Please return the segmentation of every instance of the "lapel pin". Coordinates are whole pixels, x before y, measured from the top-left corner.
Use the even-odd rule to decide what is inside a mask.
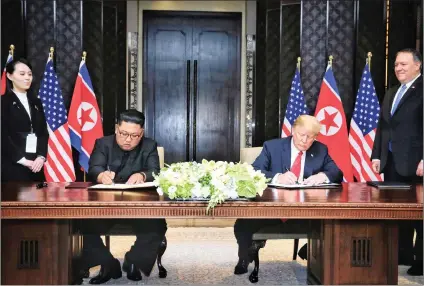
[[[311,153],[311,157],[314,157],[313,153],[312,155]]]

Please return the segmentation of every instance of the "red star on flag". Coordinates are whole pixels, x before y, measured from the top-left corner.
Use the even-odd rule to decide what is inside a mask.
[[[82,124],[84,125],[86,122],[90,122],[94,123],[95,122],[91,119],[90,115],[93,108],[90,108],[86,110],[85,111],[82,107],[81,110],[81,117],[78,119],[80,119]]]
[[[326,133],[328,133],[328,132],[331,127],[335,127],[338,128],[339,126],[335,123],[334,118],[336,117],[337,113],[337,112],[332,113],[334,114],[329,114],[325,109],[324,112],[324,119],[321,121],[319,122],[326,126]]]

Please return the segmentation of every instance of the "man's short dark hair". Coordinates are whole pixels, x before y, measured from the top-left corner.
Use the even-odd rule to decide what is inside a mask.
[[[422,57],[419,51],[415,49],[410,48],[406,48],[401,50],[396,53],[396,58],[399,53],[410,53],[413,57],[414,62],[419,62],[422,67]]]
[[[120,113],[118,117],[118,125],[121,125],[122,122],[125,122],[137,124],[144,128],[145,119],[145,115],[141,112],[135,109],[128,109],[130,110],[126,110]]]

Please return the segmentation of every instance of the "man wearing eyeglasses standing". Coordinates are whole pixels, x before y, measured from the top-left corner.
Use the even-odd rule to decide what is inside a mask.
[[[124,111],[119,115],[115,129],[115,134],[97,139],[89,163],[88,179],[93,182],[104,184],[122,183],[129,184],[137,184],[153,180],[153,173],[159,174],[160,169],[159,158],[157,150],[157,144],[154,140],[144,137],[144,128],[145,118],[144,114],[134,109]],[[101,284],[113,279],[121,278],[122,274],[119,261],[114,258],[101,239],[99,233],[104,233],[115,224],[130,224],[137,237],[135,243],[125,255],[123,270],[127,272],[127,278],[134,281],[138,281],[142,279],[140,271],[149,276],[155,262],[160,244],[164,238],[167,228],[165,219],[136,219],[132,220],[106,220],[84,221],[82,226],[89,235],[84,235],[81,269],[87,269],[97,265],[102,266],[98,275],[90,280],[89,284]]]

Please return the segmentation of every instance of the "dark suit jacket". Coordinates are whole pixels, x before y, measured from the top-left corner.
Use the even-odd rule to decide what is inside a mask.
[[[88,177],[90,181],[97,182],[97,178],[100,173],[106,171],[109,165],[110,170],[115,172],[115,182],[119,182],[123,183],[127,181],[130,176],[135,173],[142,172],[146,173],[146,181],[153,181],[153,173],[158,174],[160,170],[159,159],[157,148],[157,143],[152,139],[144,137],[136,148],[130,151],[123,151],[116,142],[115,135],[110,135],[96,140],[94,148],[89,161]],[[129,157],[125,165],[121,166],[122,159],[126,152]]]
[[[398,174],[405,176],[414,176],[419,162],[423,157],[423,80],[421,74],[410,87],[406,92],[399,103],[395,113],[391,117],[390,112],[395,95],[400,85],[390,88],[387,92],[384,98],[380,114],[380,119],[376,134],[373,150],[371,159],[381,159],[380,167],[380,171],[383,172],[386,165],[388,153],[388,146],[390,139],[392,143],[392,151],[395,168]]]
[[[14,92],[8,90],[1,98],[1,127],[2,181],[18,180],[21,181],[34,181],[34,176],[29,169],[17,163],[23,157],[32,160],[39,156],[47,157],[47,150],[48,134],[46,120],[41,102],[38,98],[34,98],[28,94],[28,100],[31,116],[31,120],[24,107]],[[26,153],[26,137],[31,131],[31,125],[37,137],[37,148],[36,153]],[[42,174],[44,170],[41,170],[38,175]]]
[[[291,169],[291,142],[292,136],[286,138],[269,140],[264,143],[262,151],[252,165],[255,169],[263,172],[266,176],[266,177],[271,179],[278,173],[285,173],[287,169]],[[316,140],[306,152],[304,171],[304,177],[305,179],[312,175],[322,172],[326,174],[330,182],[337,183],[341,182],[343,178],[342,172],[341,171],[334,162],[328,153],[327,146],[317,141]]]

